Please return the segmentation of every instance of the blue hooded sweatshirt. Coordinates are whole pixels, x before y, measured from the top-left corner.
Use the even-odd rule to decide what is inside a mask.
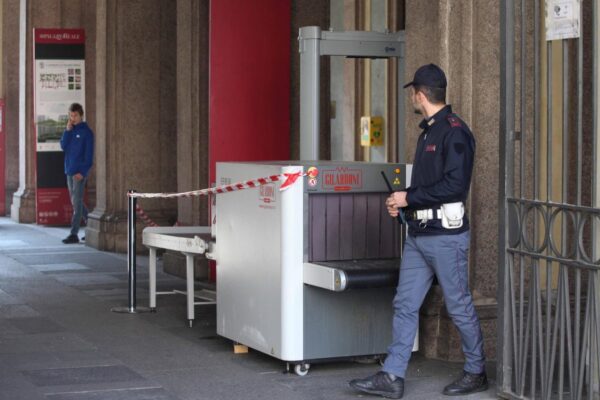
[[[71,176],[79,173],[86,177],[93,163],[94,147],[94,135],[87,123],[82,121],[78,124],[73,126],[72,130],[65,130],[61,138],[60,143],[65,155],[64,160],[64,164],[65,174]]]

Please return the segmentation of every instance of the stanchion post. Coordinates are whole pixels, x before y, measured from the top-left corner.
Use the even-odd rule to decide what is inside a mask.
[[[137,192],[131,188],[128,192],[127,236],[128,244],[127,250],[128,254],[127,260],[128,274],[128,303],[127,307],[116,307],[111,309],[111,311],[119,313],[137,313],[150,311],[149,309],[144,307],[140,309],[136,307],[136,269],[137,265],[136,258],[136,213],[137,197],[131,195]]]
[[[133,190],[129,190],[128,193],[128,268],[129,275],[128,280],[128,302],[129,312],[135,312],[136,306],[136,227],[136,206],[137,198],[130,195],[136,192]]]

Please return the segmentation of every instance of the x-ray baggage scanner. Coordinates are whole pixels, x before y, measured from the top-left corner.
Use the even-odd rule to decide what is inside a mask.
[[[384,354],[391,340],[392,302],[398,277],[403,227],[388,214],[384,203],[390,192],[380,173],[385,173],[395,189],[405,188],[410,167],[400,164],[383,164],[348,162],[287,161],[255,163],[217,163],[217,185],[224,185],[263,176],[300,172],[309,174],[284,191],[279,190],[280,183],[272,183],[253,190],[244,190],[217,196],[216,250],[217,268],[217,333],[234,341],[296,365],[296,373],[305,374],[310,362],[330,358],[355,357]]]

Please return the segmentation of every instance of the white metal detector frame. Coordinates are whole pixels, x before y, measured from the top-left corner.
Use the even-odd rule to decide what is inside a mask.
[[[385,33],[366,31],[347,31],[341,32],[323,31],[317,26],[300,27],[299,34],[300,70],[300,160],[318,160],[319,150],[319,121],[320,61],[320,56],[341,56],[357,58],[398,58],[397,78],[398,88],[398,132],[402,132],[404,118],[404,98],[402,88],[404,81],[404,53],[405,41],[403,32]],[[404,135],[399,134],[397,143],[399,162],[404,164]]]

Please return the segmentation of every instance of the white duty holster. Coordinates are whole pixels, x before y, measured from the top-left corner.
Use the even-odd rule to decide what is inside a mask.
[[[465,210],[463,202],[455,202],[449,203],[442,204],[440,208],[441,214],[441,222],[443,227],[447,229],[457,229],[462,227]]]

